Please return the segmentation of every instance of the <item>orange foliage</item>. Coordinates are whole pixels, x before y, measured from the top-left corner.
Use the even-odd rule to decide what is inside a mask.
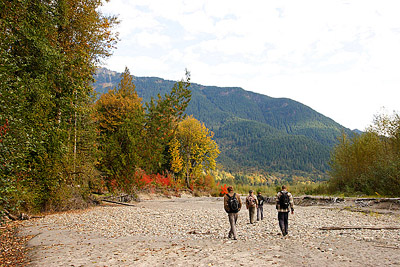
[[[174,187],[173,178],[169,175],[165,176],[161,174],[157,173],[158,174],[151,174],[149,175],[143,172],[142,174],[141,181],[143,183],[143,187],[149,187],[147,188],[153,187],[170,188]]]
[[[220,194],[223,195],[228,194],[227,186],[225,183],[224,186],[221,186],[221,190]]]
[[[96,103],[97,111],[97,117],[101,131],[108,132],[113,132],[130,116],[143,115],[142,98],[138,97],[129,70],[126,68],[124,73],[121,76],[121,80],[118,87],[102,95]]]

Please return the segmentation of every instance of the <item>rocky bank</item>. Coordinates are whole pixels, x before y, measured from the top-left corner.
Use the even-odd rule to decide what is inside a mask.
[[[49,215],[43,218],[26,221],[23,228],[25,234],[34,235],[28,244],[31,249],[30,266],[244,266],[248,265],[271,266],[365,266],[400,265],[400,215],[396,212],[379,212],[367,206],[359,211],[358,206],[339,201],[322,201],[326,204],[305,202],[296,204],[294,215],[289,215],[289,236],[282,237],[279,230],[276,211],[274,205],[264,205],[265,219],[254,224],[248,224],[248,213],[245,207],[239,212],[238,231],[238,241],[227,239],[229,227],[227,214],[223,211],[223,198],[202,197],[198,198],[185,197],[168,199],[148,199],[133,204],[135,206],[105,205],[82,211],[68,212]],[[329,230],[320,230],[329,227],[346,227],[351,229]]]

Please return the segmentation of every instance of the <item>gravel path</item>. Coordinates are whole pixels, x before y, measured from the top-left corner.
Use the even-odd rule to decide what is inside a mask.
[[[400,226],[400,216],[396,214],[386,214],[354,212],[335,206],[324,206],[296,207],[295,214],[289,216],[289,235],[284,238],[279,234],[276,209],[271,205],[264,206],[265,219],[253,225],[248,224],[248,213],[245,208],[239,213],[238,230],[238,240],[234,241],[227,238],[229,227],[227,214],[223,211],[223,198],[177,198],[173,199],[149,200],[137,203],[135,207],[110,205],[92,208],[84,211],[53,214],[41,219],[25,222],[24,233],[36,236],[27,244],[33,248],[31,254],[31,266],[244,266],[249,264],[263,266],[365,266],[400,265],[400,230],[317,230],[325,226]]]

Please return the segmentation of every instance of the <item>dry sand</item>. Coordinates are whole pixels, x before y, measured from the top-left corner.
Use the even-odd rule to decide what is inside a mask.
[[[294,215],[289,215],[289,235],[285,237],[280,236],[275,207],[271,205],[264,205],[265,219],[255,224],[248,224],[248,213],[245,208],[240,211],[238,225],[238,241],[227,239],[229,227],[228,217],[223,208],[223,198],[181,198],[145,200],[132,206],[109,205],[92,208],[84,211],[55,214],[25,222],[24,234],[36,235],[28,244],[32,249],[30,266],[246,266],[250,264],[260,266],[369,266],[400,265],[400,230],[319,230],[320,227],[331,226],[400,226],[400,216],[396,213],[381,214],[374,212],[354,212],[346,208],[345,203],[326,206],[296,206]]]

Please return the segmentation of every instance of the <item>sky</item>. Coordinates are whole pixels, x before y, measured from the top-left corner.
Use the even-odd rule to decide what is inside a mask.
[[[373,123],[374,116],[378,114],[391,114],[400,110],[400,1],[340,0],[267,0],[250,0],[246,1],[226,0],[111,0],[100,9],[104,15],[117,15],[121,23],[116,27],[120,40],[112,56],[103,62],[103,66],[122,73],[126,66],[134,76],[158,77],[170,80],[181,80],[187,68],[191,74],[191,82],[200,84],[227,87],[236,87],[273,97],[290,98],[306,105],[348,128],[364,130]]]

